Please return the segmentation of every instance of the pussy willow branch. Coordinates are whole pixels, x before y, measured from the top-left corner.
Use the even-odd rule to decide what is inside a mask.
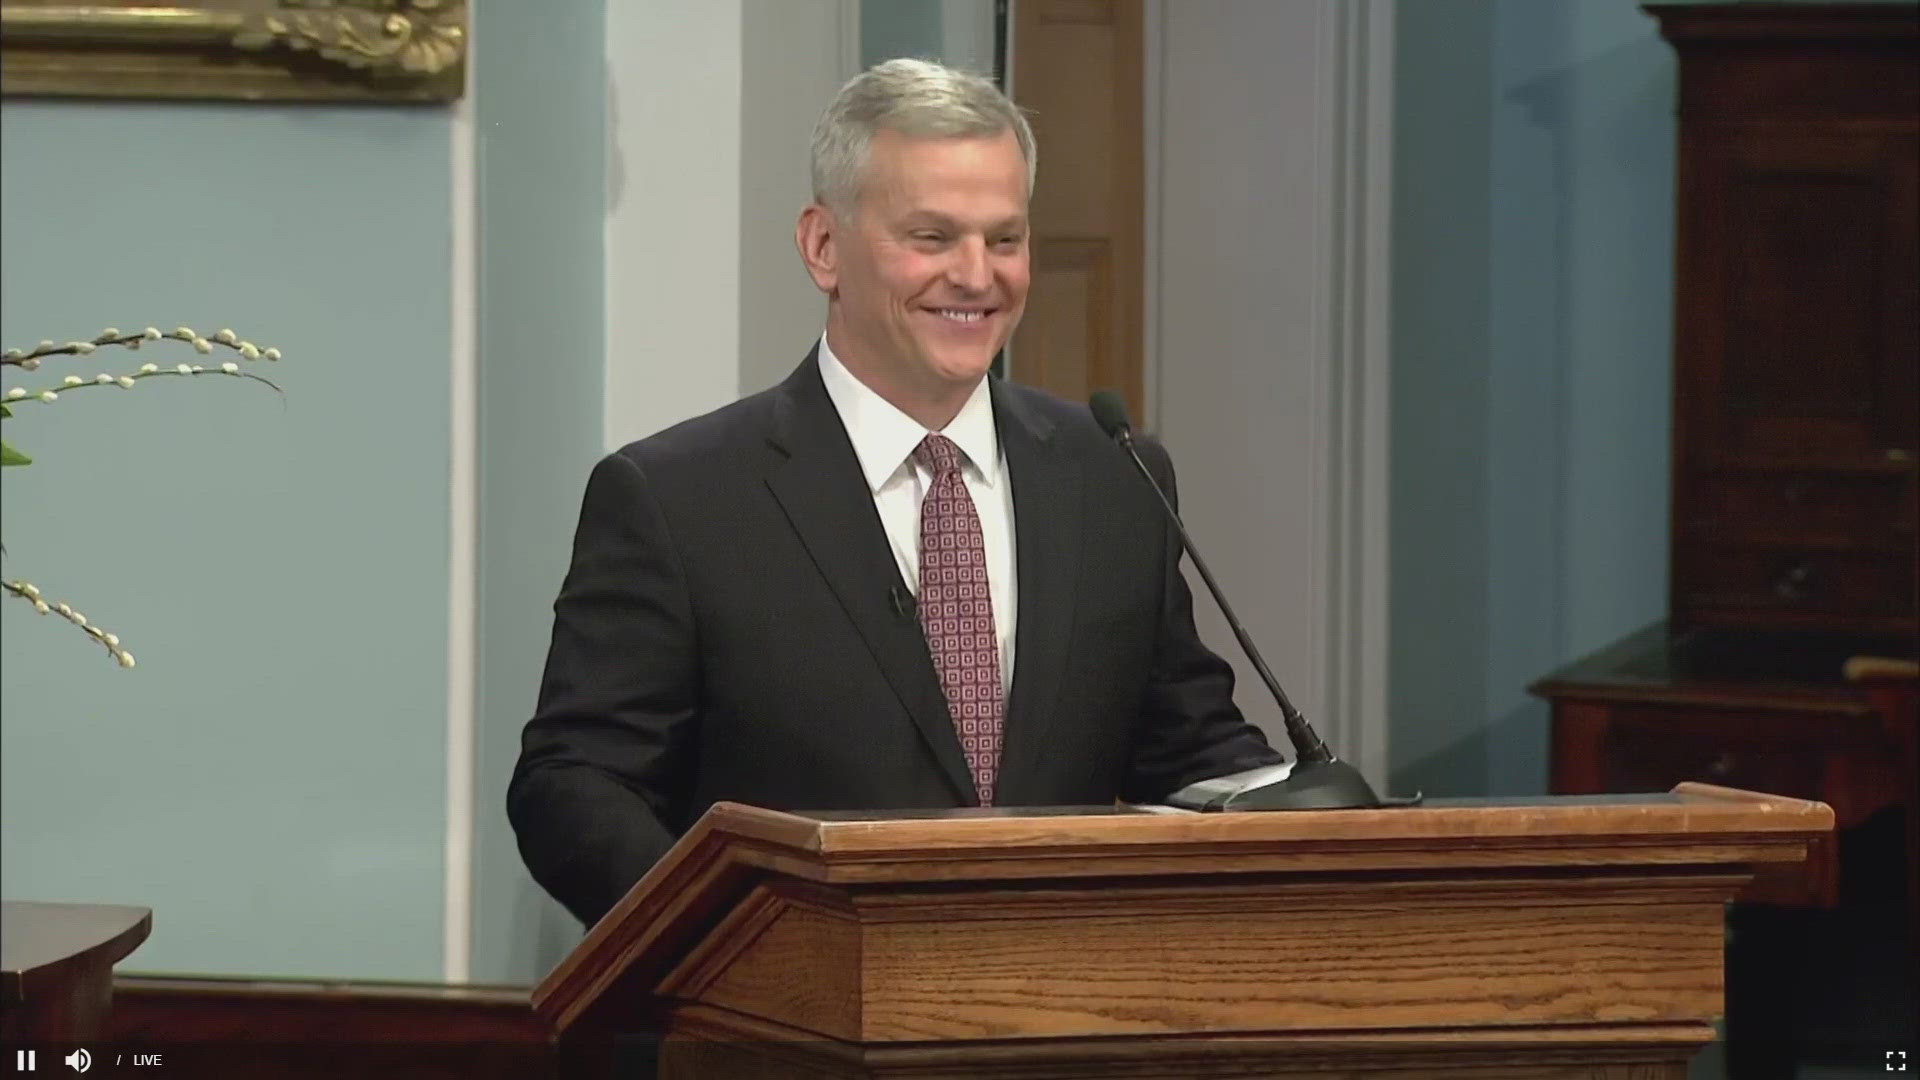
[[[0,589],[29,603],[41,614],[57,614],[84,631],[105,649],[122,668],[132,668],[136,665],[133,655],[121,647],[116,636],[94,625],[65,602],[49,602],[43,599],[37,587],[25,581],[0,581]]]
[[[0,366],[36,371],[43,357],[59,355],[86,356],[104,345],[139,350],[145,342],[169,337],[190,343],[198,353],[208,354],[216,344],[240,354],[247,361],[262,359],[275,362],[281,357],[277,348],[262,348],[237,336],[231,329],[222,329],[207,339],[188,327],[179,327],[170,335],[164,335],[157,329],[149,326],[137,334],[123,334],[109,327],[91,341],[70,341],[63,345],[44,340],[32,350],[8,349],[0,356]],[[135,381],[157,376],[229,375],[259,382],[285,396],[279,385],[228,362],[213,368],[185,362],[166,369],[150,362],[136,372],[118,376],[104,373],[89,381],[76,376],[65,377],[60,388],[29,392],[22,388],[10,389],[2,400],[9,405],[33,401],[50,404],[62,393],[91,386],[114,385],[129,389]],[[48,602],[32,582],[0,580],[0,589],[30,604],[41,614],[57,613],[101,644],[121,667],[132,668],[136,664],[131,653],[121,647],[117,637],[90,622],[66,602]]]
[[[41,358],[57,355],[87,356],[101,346],[115,346],[138,350],[146,342],[170,338],[191,343],[198,352],[208,353],[215,344],[238,352],[248,360],[261,359],[276,361],[281,357],[277,348],[263,348],[239,338],[231,329],[221,329],[211,338],[203,337],[189,327],[181,326],[170,334],[162,334],[157,328],[149,327],[138,333],[124,334],[110,327],[90,341],[70,341],[62,345],[44,340],[31,350],[10,347],[0,357],[0,366],[17,366],[29,371],[36,370]]]
[[[43,392],[53,392],[56,396],[90,387],[118,386],[118,380],[123,378],[133,381],[162,376],[183,377],[224,375],[258,381],[284,396],[284,391],[274,382],[261,376],[242,370],[228,371],[220,367],[206,367],[202,365],[179,365],[171,368],[160,368],[150,371],[143,370],[119,376],[112,376],[111,381],[103,382],[89,380],[49,388],[45,391],[34,391],[17,398],[10,397],[1,399],[8,405],[22,405],[34,403],[47,403],[37,395]],[[186,372],[178,369],[182,366],[190,367]]]

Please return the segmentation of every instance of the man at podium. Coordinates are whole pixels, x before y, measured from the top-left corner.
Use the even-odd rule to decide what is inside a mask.
[[[1022,114],[990,81],[928,62],[895,59],[857,76],[840,91],[813,133],[813,202],[800,213],[795,239],[807,271],[828,302],[824,334],[783,384],[629,445],[599,461],[589,477],[538,700],[508,792],[508,811],[531,874],[584,923],[597,921],[715,800],[784,809],[872,809],[1103,804],[1158,800],[1189,783],[1282,760],[1232,703],[1232,669],[1197,638],[1176,536],[1154,494],[1081,406],[988,375],[1019,320],[1029,285],[1028,200],[1036,164],[1033,136]],[[1174,472],[1164,449],[1141,438],[1147,469],[1171,492]]]

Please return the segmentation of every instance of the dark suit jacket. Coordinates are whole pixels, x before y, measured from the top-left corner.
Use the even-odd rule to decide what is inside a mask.
[[[891,599],[904,585],[852,447],[811,356],[781,385],[623,448],[599,462],[588,481],[570,568],[559,595],[545,677],[508,792],[508,811],[532,876],[586,923],[601,917],[713,801],[730,800],[779,809],[953,808],[975,803],[972,781],[916,616]],[[1094,805],[1159,799],[1189,782],[1281,760],[1231,702],[1232,670],[1197,639],[1175,538],[1153,493],[1081,406],[995,379],[989,389],[1014,496],[1018,625],[996,801],[1002,805]],[[1142,455],[1165,487],[1174,481],[1164,450],[1142,438]]]

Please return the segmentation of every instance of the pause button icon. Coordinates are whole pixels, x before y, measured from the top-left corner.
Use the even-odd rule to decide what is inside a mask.
[[[15,1070],[24,1072],[36,1070],[36,1059],[37,1051],[31,1050],[17,1050]]]

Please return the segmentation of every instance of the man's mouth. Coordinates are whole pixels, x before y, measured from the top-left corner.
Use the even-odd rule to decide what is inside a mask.
[[[929,312],[943,319],[960,324],[966,324],[977,323],[993,313],[993,309],[941,308],[927,308]]]

